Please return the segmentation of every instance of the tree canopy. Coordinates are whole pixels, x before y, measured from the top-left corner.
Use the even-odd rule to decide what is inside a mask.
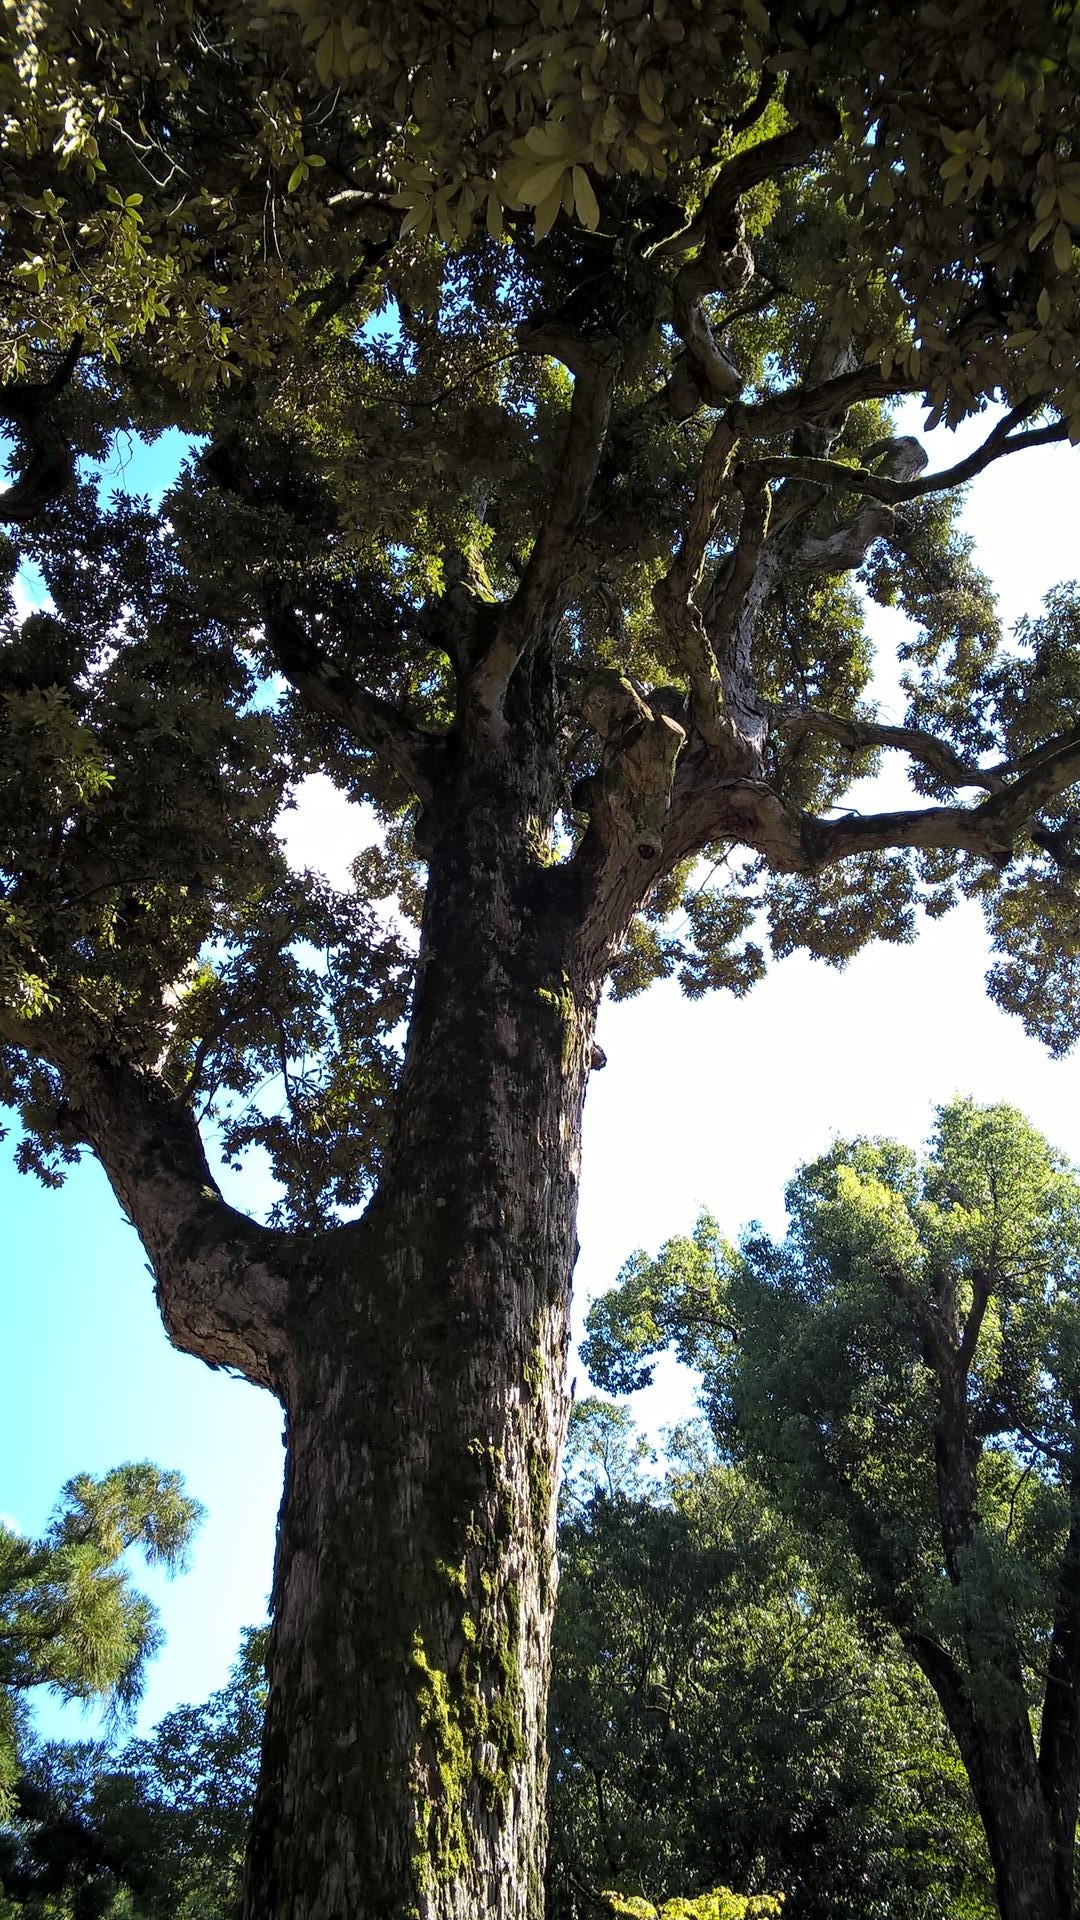
[[[798,1173],[788,1189],[789,1234],[780,1245],[752,1227],[737,1250],[704,1218],[692,1240],[671,1241],[656,1262],[635,1257],[617,1289],[594,1306],[586,1360],[599,1379],[622,1390],[640,1382],[651,1354],[670,1343],[704,1374],[705,1402],[719,1442],[753,1467],[786,1511],[810,1530],[818,1555],[858,1608],[887,1622],[936,1692],[971,1779],[994,1858],[1002,1914],[1073,1911],[1073,1857],[1080,1785],[1080,1621],[1078,1617],[1080,1354],[1080,1176],[1011,1108],[981,1109],[962,1099],[944,1108],[925,1158],[892,1141],[841,1142]],[[1057,1865],[1030,1908],[1023,1904],[1024,1852]]]
[[[574,865],[587,894],[616,885],[645,916],[618,932],[617,992],[676,970],[689,991],[749,987],[773,951],[804,945],[840,962],[871,936],[900,939],[963,891],[983,900],[1000,954],[990,989],[1056,1049],[1071,1043],[1075,995],[1072,711],[1076,608],[1065,592],[1004,647],[987,588],[952,526],[945,490],[988,460],[1062,434],[1078,414],[1072,224],[1080,213],[1073,105],[1080,42],[1068,8],[949,9],[741,5],[703,19],[691,6],[530,6],[337,12],[311,7],[39,8],[8,14],[4,412],[16,444],[8,563],[40,567],[52,606],[11,628],[4,655],[6,766],[4,949],[8,1093],[62,1158],[51,1066],[121,1023],[127,1058],[155,1062],[183,1100],[232,1100],[230,1146],[260,1138],[302,1219],[370,1190],[409,977],[408,956],[370,913],[286,876],[271,833],[285,790],[314,760],[353,796],[373,800],[391,835],[357,875],[362,895],[396,890],[413,910],[448,752],[473,704],[502,709],[507,674],[554,619],[552,764],[533,807],[535,859]],[[120,430],[178,423],[204,448],[162,513],[99,492],[94,465]],[[842,577],[865,560],[870,591],[912,615],[906,726],[875,719],[862,611]],[[950,421],[999,399],[982,454],[935,478],[889,425],[888,401],[917,394]],[[872,820],[835,814],[847,786],[886,749],[906,754],[927,808]],[[689,890],[686,935],[665,925],[700,848],[728,855],[724,886]],[[285,1059],[288,1113],[275,1123],[242,1102]],[[272,711],[254,691],[270,672],[288,682]],[[412,794],[427,809],[416,841],[401,815]],[[335,957],[330,967],[304,965],[297,939]]]
[[[549,1910],[555,1920],[590,1916],[597,1888],[612,1886],[660,1904],[666,1895],[716,1885],[781,1892],[789,1920],[823,1920],[840,1913],[925,1920],[994,1913],[985,1853],[965,1779],[933,1695],[902,1655],[856,1612],[808,1554],[806,1544],[743,1470],[710,1458],[707,1446],[676,1444],[664,1487],[648,1488],[624,1473],[612,1483],[604,1470],[585,1499],[593,1434],[611,1459],[612,1426],[632,1443],[633,1426],[624,1410],[587,1401],[570,1439],[571,1481],[581,1488],[562,1523],[551,1715],[551,1848]]]
[[[247,1632],[228,1683],[200,1705],[183,1706],[166,1715],[150,1735],[123,1744],[39,1742],[26,1755],[17,1813],[0,1866],[0,1884],[9,1897],[11,1916],[47,1914],[55,1920],[227,1920],[234,1912],[257,1772],[265,1693],[265,1629]]]
[[[43,2],[4,14],[0,415],[13,439],[0,670],[0,1097],[21,1115],[20,1162],[51,1182],[89,1145],[144,1242],[173,1343],[278,1394],[288,1410],[289,1462],[277,1565],[265,1765],[244,1902],[258,1920],[337,1920],[341,1905],[456,1920],[484,1898],[514,1920],[539,1901],[543,1710],[581,1111],[599,999],[676,972],[688,992],[746,988],[798,945],[840,964],[871,938],[900,940],[963,894],[984,904],[997,952],[990,990],[1056,1052],[1077,1035],[1077,595],[1064,587],[1009,638],[955,523],[956,489],[991,463],[1080,433],[1076,284],[1080,35],[1072,5],[883,9],[866,1],[520,0],[351,8],[166,0],[149,9]],[[380,834],[343,892],[287,865],[279,819],[313,768],[367,808]],[[160,504],[126,496],[105,476],[126,432],[187,434],[185,467]],[[902,725],[877,710],[866,593],[911,615]],[[207,1155],[265,1152],[280,1193],[268,1223],[226,1205]],[[984,414],[977,450],[935,472],[895,412],[904,399],[949,423]],[[912,805],[861,814],[845,806],[853,781],[895,752],[911,770]]]
[[[144,1463],[119,1467],[100,1477],[81,1473],[66,1484],[45,1536],[36,1541],[0,1524],[0,1819],[9,1813],[21,1773],[21,1748],[29,1727],[24,1696],[29,1688],[46,1685],[65,1699],[101,1701],[121,1716],[140,1698],[147,1664],[159,1642],[155,1608],[133,1585],[122,1556],[137,1546],[149,1565],[179,1570],[203,1510],[183,1492],[180,1477]]]

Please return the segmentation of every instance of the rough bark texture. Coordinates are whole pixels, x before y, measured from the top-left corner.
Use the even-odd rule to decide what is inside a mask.
[[[1049,1806],[1042,1791],[1029,1726],[1019,1723],[1000,1730],[980,1728],[968,1771],[986,1833],[995,1877],[995,1892],[1002,1920],[1073,1920],[1074,1910],[1071,1885],[1063,1884],[1055,1856]]]
[[[554,1574],[555,1474],[566,1414],[563,1386],[583,1096],[592,1037],[595,989],[572,975],[566,917],[538,911],[543,870],[521,858],[519,824],[497,804],[472,807],[433,849],[418,989],[392,1144],[378,1192],[363,1219],[314,1245],[305,1279],[294,1287],[287,1376],[288,1464],[275,1578],[270,1701],[245,1903],[248,1920],[362,1920],[412,1915],[517,1920],[540,1915],[545,1793],[544,1732]]]

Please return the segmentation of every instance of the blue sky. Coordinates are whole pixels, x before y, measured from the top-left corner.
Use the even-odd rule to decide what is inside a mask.
[[[733,1235],[752,1217],[781,1228],[784,1184],[800,1161],[822,1150],[834,1133],[889,1132],[915,1143],[928,1134],[934,1106],[959,1092],[1018,1104],[1073,1160],[1080,1161],[1080,1059],[1053,1062],[984,996],[987,946],[977,912],[966,906],[926,930],[912,948],[870,948],[841,973],[798,955],[782,964],[742,1003],[718,996],[691,1005],[668,983],[636,1001],[604,1008],[600,1036],[609,1066],[593,1078],[586,1117],[577,1325],[587,1296],[609,1284],[628,1253],[688,1227],[706,1204]],[[187,1573],[171,1583],[155,1576],[145,1582],[161,1607],[168,1643],[152,1669],[140,1724],[223,1683],[243,1627],[265,1616],[282,1468],[281,1413],[270,1397],[170,1350],[157,1316],[143,1254],[94,1165],[84,1164],[55,1195],[16,1175],[0,1145],[4,1253],[0,1300],[0,1511],[28,1532],[43,1527],[60,1486],[69,1475],[146,1457],[180,1471],[208,1512]],[[965,514],[984,565],[997,581],[1008,621],[1034,610],[1049,587],[1079,571],[1080,454],[1060,445],[1002,463],[974,483]],[[295,856],[342,878],[366,822],[316,780],[285,824]],[[178,455],[176,439],[133,453],[123,484],[151,490]],[[651,1421],[680,1417],[689,1407],[687,1382],[668,1369],[647,1408]],[[77,1738],[94,1729],[93,1717],[48,1706],[42,1723]],[[942,433],[933,435],[932,463],[943,467],[968,449],[970,429],[957,447]],[[899,617],[874,611],[883,648],[895,647]],[[232,1183],[229,1197],[258,1211],[266,1194]],[[886,663],[881,692],[888,718],[900,718]]]

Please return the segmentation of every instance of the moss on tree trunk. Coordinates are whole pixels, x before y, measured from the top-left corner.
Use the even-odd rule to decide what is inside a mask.
[[[554,921],[516,914],[504,884],[485,885],[483,862],[433,864],[415,1007],[394,1134],[379,1190],[363,1219],[321,1239],[307,1289],[297,1286],[288,1338],[288,1461],[275,1576],[269,1707],[244,1906],[248,1920],[476,1920],[536,1920],[542,1908],[545,1778],[544,1736],[554,1582],[555,1481],[566,1413],[563,1381],[574,1236],[581,1111],[596,999],[574,979]]]

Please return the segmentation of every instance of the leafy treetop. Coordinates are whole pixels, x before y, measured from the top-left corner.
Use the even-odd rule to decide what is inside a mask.
[[[948,500],[989,461],[1068,436],[1080,420],[1073,234],[1080,169],[1073,110],[1080,38],[1071,6],[889,10],[852,0],[750,1],[706,13],[689,1],[499,0],[450,8],[158,4],[135,15],[104,1],[10,10],[4,21],[3,415],[14,442],[4,569],[39,568],[51,603],[26,617],[9,596],[1,658],[0,1094],[22,1109],[25,1162],[51,1178],[81,1140],[171,1102],[171,1164],[207,1185],[192,1116],[222,1125],[227,1153],[268,1149],[288,1224],[313,1224],[363,1200],[378,1173],[427,861],[447,851],[482,807],[499,807],[542,907],[579,912],[582,974],[626,992],[674,972],[689,992],[748,989],[774,954],[802,945],[840,965],[871,937],[901,940],[963,893],[983,902],[999,952],[990,989],[1056,1051],[1077,1031],[1077,606],[1064,589],[1007,644]],[[350,897],[286,869],[275,824],[313,766],[375,811],[385,839],[361,857]],[[160,508],[110,492],[100,465],[125,429],[196,435],[188,466]],[[912,616],[903,726],[876,713],[858,570],[870,592]],[[906,395],[949,420],[1000,402],[980,452],[934,476],[889,409]],[[921,805],[866,817],[840,812],[849,784],[888,751],[906,756]],[[704,850],[715,881],[690,878]]]
[[[121,1557],[137,1545],[149,1564],[176,1571],[183,1565],[190,1540],[202,1516],[202,1507],[183,1492],[179,1475],[142,1463],[119,1467],[100,1477],[80,1473],[66,1485],[45,1537],[36,1542],[0,1525],[0,1815],[6,1815],[19,1770],[20,1745],[26,1734],[25,1691],[46,1684],[66,1699],[101,1700],[115,1713],[126,1714],[140,1698],[147,1663],[160,1642],[154,1606],[134,1589]]]

